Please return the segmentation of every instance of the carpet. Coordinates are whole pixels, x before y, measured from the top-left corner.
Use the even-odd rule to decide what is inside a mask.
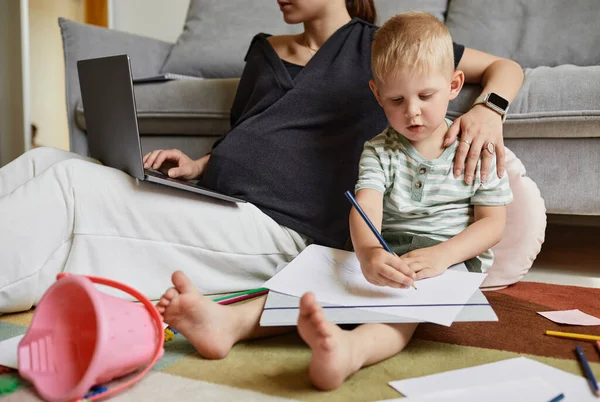
[[[282,401],[289,400],[367,401],[396,398],[401,396],[387,385],[388,381],[420,376],[502,360],[518,356],[525,356],[571,373],[581,375],[581,370],[573,352],[575,345],[581,344],[596,375],[600,377],[600,356],[591,343],[545,336],[544,331],[552,330],[600,335],[600,327],[582,327],[556,324],[537,314],[538,311],[560,310],[577,308],[591,315],[600,316],[600,289],[523,282],[499,291],[485,292],[500,321],[484,323],[455,323],[450,328],[432,324],[420,324],[414,338],[402,353],[385,361],[362,370],[353,376],[340,389],[330,392],[319,392],[311,386],[307,373],[310,351],[295,333],[271,338],[245,342],[236,345],[227,358],[220,361],[204,361],[180,335],[165,345],[165,355],[154,368],[153,372],[135,387],[113,399],[117,401],[214,400]],[[5,339],[25,332],[33,312],[0,316],[0,339]],[[36,401],[35,393],[24,381],[19,391],[2,398],[6,401]]]

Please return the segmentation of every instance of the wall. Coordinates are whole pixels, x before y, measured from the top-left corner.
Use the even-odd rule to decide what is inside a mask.
[[[0,166],[7,164],[22,153],[25,149],[25,129],[27,118],[26,92],[27,86],[26,78],[23,73],[23,64],[27,62],[23,55],[23,48],[26,48],[26,39],[22,40],[22,28],[26,23],[25,1],[9,0],[0,0]]]
[[[114,29],[150,37],[174,43],[181,32],[182,32],[185,19],[190,0],[109,0],[109,11],[110,15],[109,22],[110,27]]]
[[[83,6],[83,0],[29,0],[29,15],[31,98],[31,122],[38,127],[36,144],[68,150],[69,146],[68,125],[66,107],[64,59],[63,54],[61,37],[57,19],[61,17],[80,22],[84,20]]]

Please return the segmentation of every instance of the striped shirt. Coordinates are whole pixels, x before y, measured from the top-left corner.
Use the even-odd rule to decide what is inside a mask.
[[[506,173],[501,180],[497,177],[495,155],[491,165],[487,183],[481,183],[480,174],[480,161],[477,166],[475,178],[471,184],[466,184],[463,177],[453,178],[453,160],[458,144],[458,140],[445,149],[441,156],[433,160],[428,160],[421,155],[408,140],[389,126],[380,134],[365,143],[359,166],[359,178],[355,188],[356,192],[367,188],[377,190],[383,194],[383,210],[382,233],[384,238],[399,234],[418,235],[442,242],[459,234],[474,221],[473,205],[500,206],[510,203],[513,198]],[[493,252],[488,250],[477,257],[481,260],[483,273],[493,264]],[[452,121],[446,120],[449,126]]]

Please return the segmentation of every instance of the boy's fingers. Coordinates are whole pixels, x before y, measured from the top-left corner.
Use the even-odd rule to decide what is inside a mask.
[[[400,272],[393,267],[389,267],[381,272],[380,271],[380,275],[390,281],[407,286],[412,283],[412,278]]]
[[[421,270],[417,273],[416,280],[418,280],[428,278],[439,275],[433,268],[427,268]]]

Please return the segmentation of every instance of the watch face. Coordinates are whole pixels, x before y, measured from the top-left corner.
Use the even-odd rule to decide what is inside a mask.
[[[506,111],[509,105],[508,101],[502,97],[494,93],[490,93],[488,97],[488,102],[489,102],[495,105],[499,108],[505,111]]]

